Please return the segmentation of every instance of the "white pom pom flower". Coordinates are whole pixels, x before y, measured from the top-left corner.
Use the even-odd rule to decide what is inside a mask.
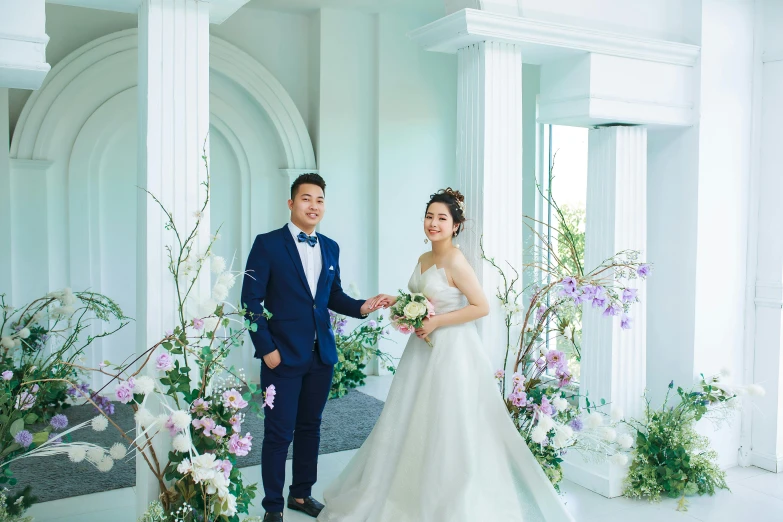
[[[211,269],[214,274],[220,274],[225,271],[226,267],[226,262],[224,258],[220,256],[216,256],[211,259]]]
[[[586,424],[588,428],[593,429],[597,428],[603,425],[604,421],[603,415],[597,412],[592,412],[587,416],[586,420]]]
[[[617,442],[621,447],[625,449],[629,449],[633,446],[634,440],[632,436],[628,434],[624,433],[617,437]]]
[[[603,427],[599,429],[599,433],[602,438],[608,442],[614,442],[617,438],[617,431],[610,427]]]
[[[153,392],[155,388],[155,382],[151,377],[147,376],[142,376],[135,379],[135,386],[132,392],[143,395],[147,395]]]
[[[628,461],[628,456],[622,453],[616,453],[610,457],[610,462],[615,465],[621,467],[625,466]]]
[[[102,448],[98,447],[92,447],[87,451],[86,456],[87,460],[91,462],[96,465],[97,465],[106,457],[106,453]]]
[[[127,454],[127,448],[123,444],[119,443],[115,443],[111,448],[109,453],[112,459],[116,460],[120,460],[124,458]]]
[[[181,410],[179,410],[172,413],[171,418],[173,424],[177,430],[182,431],[186,430],[190,426],[192,418],[190,414]]]
[[[108,426],[108,421],[104,415],[98,415],[92,419],[91,424],[92,429],[97,432],[101,432],[105,431]]]
[[[82,462],[86,457],[86,450],[82,447],[77,446],[71,447],[68,451],[68,456],[71,461],[75,463]]]
[[[97,469],[102,472],[107,472],[112,469],[114,464],[114,460],[110,457],[107,456],[101,460],[97,465]]]
[[[172,446],[175,451],[182,453],[188,453],[191,448],[191,444],[190,437],[183,433],[181,433],[176,435],[173,439]]]
[[[540,425],[535,427],[531,431],[531,440],[534,442],[539,444],[545,440],[547,433]]]
[[[611,409],[610,416],[612,422],[617,422],[621,421],[624,417],[624,413],[622,409],[618,407],[614,407]]]

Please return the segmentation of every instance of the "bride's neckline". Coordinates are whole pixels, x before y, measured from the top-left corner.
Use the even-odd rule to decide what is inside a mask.
[[[436,272],[442,272],[446,282],[447,287],[452,289],[459,290],[456,286],[451,285],[447,274],[445,268],[440,268],[435,264],[431,265],[427,270],[422,270],[422,264],[419,260],[418,264],[419,274],[421,278],[427,273],[434,268],[436,269]]]

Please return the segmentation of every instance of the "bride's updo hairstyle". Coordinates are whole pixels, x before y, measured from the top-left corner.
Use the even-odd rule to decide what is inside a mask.
[[[426,211],[429,211],[430,206],[434,203],[444,203],[448,208],[455,224],[459,225],[455,234],[455,238],[462,231],[464,222],[466,221],[464,195],[459,192],[460,191],[449,188],[439,190],[437,193],[431,195],[429,202],[427,204]]]

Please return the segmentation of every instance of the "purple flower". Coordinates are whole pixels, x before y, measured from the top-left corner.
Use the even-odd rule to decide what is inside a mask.
[[[626,330],[631,329],[632,325],[632,319],[629,315],[625,314],[623,314],[621,318],[621,328]]]
[[[623,303],[627,303],[636,301],[638,290],[636,289],[624,288],[622,295],[622,299]]]
[[[229,460],[225,459],[226,460],[217,460],[215,463],[217,469],[222,470],[225,478],[228,479],[233,468],[233,466]]]
[[[25,430],[20,430],[22,431],[18,432],[14,438],[15,442],[19,444],[25,448],[29,447],[33,441],[33,436],[29,431]]]
[[[558,386],[562,388],[570,383],[572,378],[572,374],[567,370],[563,369],[559,369],[556,374],[559,380]]]
[[[377,327],[377,323],[375,320],[371,320],[368,322],[368,326],[371,328],[375,328]]]
[[[223,426],[216,426],[212,431],[213,435],[218,438],[221,438],[225,436],[227,432],[226,428]]]
[[[173,358],[167,353],[165,352],[157,356],[156,362],[156,369],[160,371],[168,371],[174,368]]]
[[[201,398],[197,398],[191,405],[191,412],[195,413],[196,415],[201,416],[207,413],[210,407],[211,403]]]
[[[246,456],[250,452],[252,444],[251,442],[253,437],[250,433],[241,438],[235,433],[230,436],[228,449],[230,454],[231,453],[238,456]]]
[[[595,308],[602,308],[606,306],[607,300],[606,290],[602,287],[598,286],[600,287],[596,287],[595,293],[592,299],[592,306]]]
[[[516,391],[509,396],[509,400],[511,401],[514,406],[521,408],[525,407],[527,404],[527,394],[523,391],[520,392]]]
[[[569,425],[575,432],[579,432],[582,431],[583,427],[583,422],[581,418],[582,417],[575,417],[570,421]]]
[[[540,412],[546,415],[550,416],[554,414],[554,408],[550,403],[546,396],[542,396],[541,403],[539,408]]]
[[[54,429],[59,430],[66,428],[68,424],[68,419],[65,415],[61,414],[57,414],[50,420],[50,424]]]
[[[53,432],[49,434],[48,439],[51,443],[52,444],[60,444],[62,443],[62,439],[60,434],[54,433]]]
[[[560,289],[560,295],[572,297],[576,297],[577,293],[577,282],[575,278],[571,277],[566,277],[559,283]]]
[[[10,381],[13,376],[13,372],[9,370],[5,370],[7,371],[3,371],[2,374],[0,374],[5,381]]]
[[[197,319],[193,319],[193,328],[196,330],[202,330],[204,327],[204,323],[203,319],[199,318],[195,318]]]
[[[611,317],[619,315],[622,311],[622,307],[617,303],[611,303],[606,309],[602,315],[606,317]]]
[[[27,410],[33,407],[36,399],[35,395],[25,390],[20,393],[17,397],[15,403],[15,408],[19,410]]]
[[[651,266],[648,264],[643,264],[639,266],[637,270],[637,274],[643,279],[647,277],[651,274]]]
[[[276,393],[275,385],[270,385],[266,390],[264,394],[264,402],[263,407],[268,407],[273,410],[274,407],[274,401]]]
[[[585,302],[593,299],[598,289],[599,288],[593,285],[589,284],[584,286],[580,289],[581,295],[585,301]]]
[[[127,384],[128,383],[124,383],[116,387],[115,394],[117,399],[124,404],[129,403],[133,397],[133,393],[131,389]]]
[[[561,367],[565,359],[564,352],[553,349],[546,353],[547,367],[550,369],[557,367]]]
[[[547,308],[543,303],[541,304],[540,304],[536,312],[536,322],[540,322],[547,310]]]
[[[535,363],[537,367],[539,370],[543,370],[547,365],[547,360],[544,358],[538,358]]]

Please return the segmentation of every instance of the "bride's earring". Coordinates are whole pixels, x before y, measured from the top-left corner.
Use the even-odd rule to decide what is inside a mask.
[[[424,244],[428,244],[429,242],[428,238],[425,238],[424,240]]]

